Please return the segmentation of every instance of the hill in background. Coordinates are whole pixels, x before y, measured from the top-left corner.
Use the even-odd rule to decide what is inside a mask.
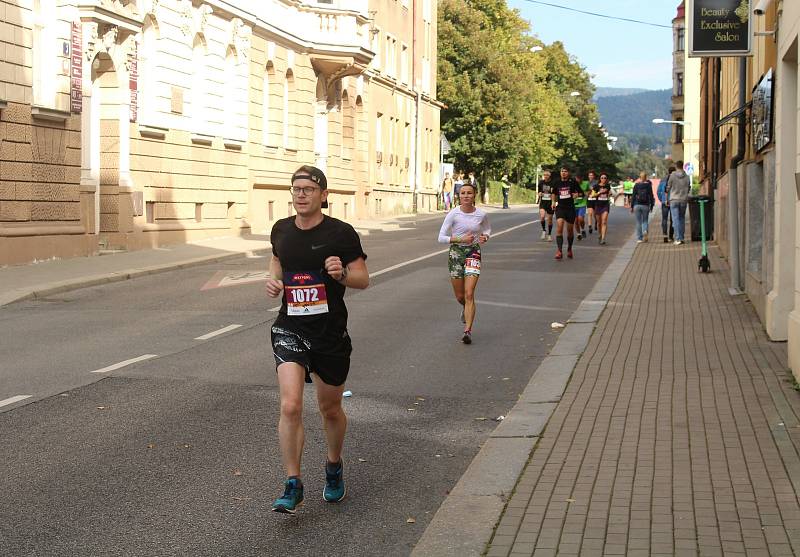
[[[595,91],[595,99],[603,97],[616,96],[625,96],[639,93],[648,91],[647,89],[633,88],[598,87],[597,87]]]
[[[649,149],[666,152],[671,132],[671,125],[651,123],[654,118],[662,118],[669,119],[671,114],[671,89],[663,90],[649,90],[610,96],[596,96],[595,101],[598,107],[602,123],[611,136],[619,137],[618,146],[633,150],[637,150],[641,144]],[[612,88],[598,88],[598,92],[603,89],[608,90]]]

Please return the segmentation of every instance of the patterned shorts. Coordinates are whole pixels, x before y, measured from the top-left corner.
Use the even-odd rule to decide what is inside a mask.
[[[480,276],[481,252],[479,245],[463,246],[452,244],[449,251],[449,258],[448,265],[450,277],[456,279],[462,279],[466,276]]]

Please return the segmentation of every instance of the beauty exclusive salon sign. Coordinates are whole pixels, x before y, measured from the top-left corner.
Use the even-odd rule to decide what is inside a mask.
[[[721,56],[747,56],[751,54],[751,13],[750,0],[687,0],[687,8],[689,39],[689,56],[696,57]]]

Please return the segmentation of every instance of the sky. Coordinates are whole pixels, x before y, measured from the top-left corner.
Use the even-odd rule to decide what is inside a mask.
[[[607,15],[640,20],[670,26],[669,29],[587,15],[535,3],[529,0],[508,0],[509,6],[518,10],[524,19],[530,22],[533,34],[547,44],[557,41],[563,42],[567,51],[593,76],[592,82],[597,86],[652,89],[667,89],[672,87],[671,71],[672,65],[672,38],[671,23],[676,14],[680,0],[542,0],[548,3]]]

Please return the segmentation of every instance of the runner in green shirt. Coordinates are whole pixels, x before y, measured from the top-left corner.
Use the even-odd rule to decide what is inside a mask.
[[[576,213],[576,218],[575,227],[577,230],[577,239],[580,240],[586,236],[585,224],[585,220],[587,209],[587,197],[589,188],[590,188],[588,180],[579,180],[579,184],[582,191],[582,195],[576,198],[574,202]]]
[[[624,206],[627,208],[631,207],[631,200],[634,188],[634,182],[633,178],[629,177],[623,182]]]

